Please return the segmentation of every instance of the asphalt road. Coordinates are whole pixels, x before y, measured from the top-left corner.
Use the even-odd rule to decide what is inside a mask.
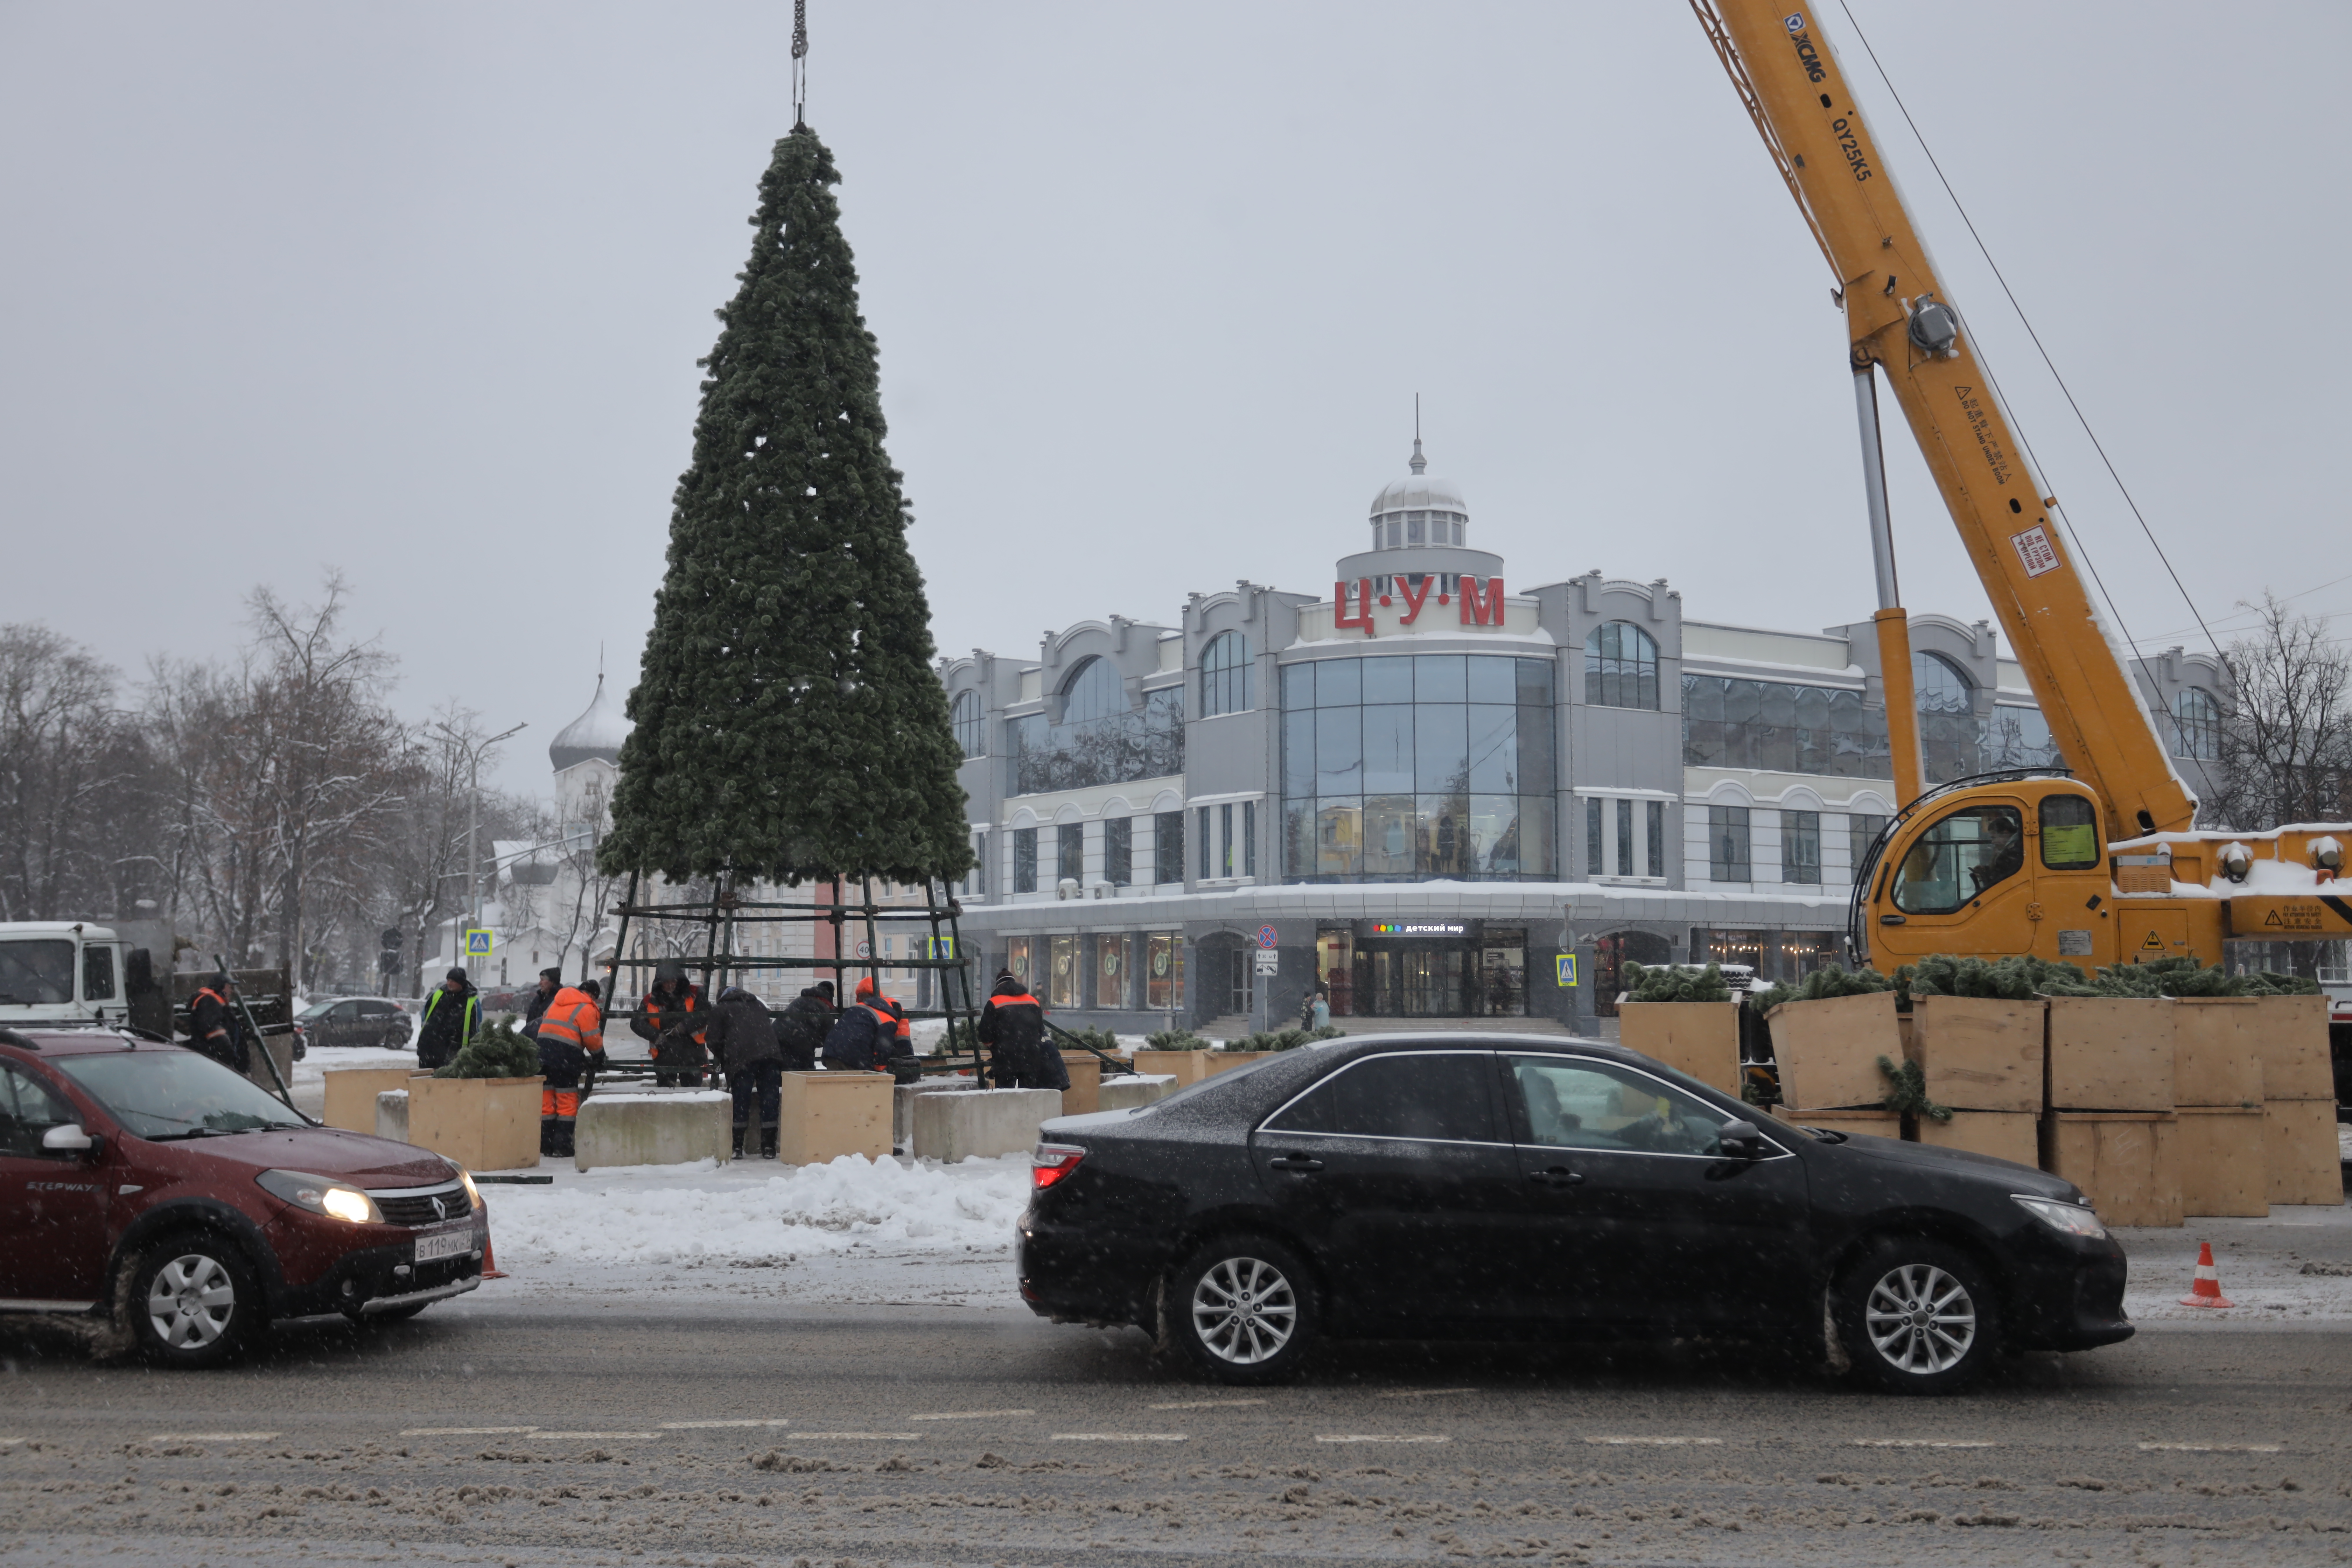
[[[1050,1326],[1016,1312],[939,1309],[638,1315],[526,1300],[494,1309],[452,1302],[399,1326],[292,1325],[257,1363],[208,1376],[92,1363],[56,1340],[0,1338],[0,1564],[689,1563],[879,1564],[1381,1563],[1461,1557],[1639,1563],[2323,1563],[2352,1559],[2352,1334],[2341,1325],[2159,1325],[2118,1348],[2006,1362],[1977,1393],[1939,1402],[1873,1395],[1747,1350],[1342,1346],[1296,1385],[1254,1394],[1191,1383],[1154,1368],[1139,1334]]]

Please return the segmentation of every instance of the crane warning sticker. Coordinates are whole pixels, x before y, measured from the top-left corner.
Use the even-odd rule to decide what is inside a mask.
[[[2038,525],[2010,537],[2030,579],[2057,569],[2060,560],[2043,527]]]

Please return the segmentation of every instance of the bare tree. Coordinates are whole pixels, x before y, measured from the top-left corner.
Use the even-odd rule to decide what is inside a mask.
[[[2342,821],[2352,809],[2352,653],[2329,639],[2323,621],[2294,614],[2267,592],[2260,605],[2242,605],[2261,616],[2253,634],[2232,643],[2224,657],[2229,686],[2216,766],[2217,797],[2208,805],[2210,818],[2217,825],[2254,832],[2297,822]]]
[[[149,754],[136,721],[115,706],[117,673],[78,645],[43,626],[0,626],[0,920],[54,919],[100,913],[124,914],[159,880],[156,865],[143,851]]]

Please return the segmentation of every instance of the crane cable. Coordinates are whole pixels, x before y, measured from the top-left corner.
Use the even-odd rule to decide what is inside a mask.
[[[803,129],[806,91],[806,58],[808,51],[806,15],[806,0],[794,0],[794,22],[791,46],[793,100],[794,111],[794,130]]]
[[[1918,144],[2003,291],[2116,487],[2215,653],[2227,669],[2229,661],[2201,614],[2092,426],[2017,298],[1937,159],[1845,0],[1839,0],[1840,5]],[[2077,552],[2083,557],[2126,640],[2132,642],[2134,654],[2145,664],[2147,658],[2129,632],[2086,549],[2081,544],[2078,533],[2061,511]],[[2041,467],[2038,458],[2032,452],[2031,443],[2020,429],[2019,436],[2037,468]],[[1987,365],[1988,379],[1993,379],[1996,396],[2000,395],[1999,384]]]

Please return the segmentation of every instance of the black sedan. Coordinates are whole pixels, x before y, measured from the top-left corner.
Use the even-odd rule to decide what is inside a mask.
[[[2080,1350],[2126,1340],[2126,1256],[2074,1185],[2012,1163],[1923,1145],[1753,1120],[1753,1110],[1640,1054],[1594,1041],[1460,1035],[1349,1040],[1286,1053],[1199,1083],[1150,1106],[1048,1121],[1035,1156],[1034,1197],[1021,1222],[1021,1291],[1034,1311],[1059,1321],[1142,1326],[1162,1351],[1222,1381],[1255,1384],[1292,1374],[1318,1336],[1393,1339],[1706,1335],[1807,1347],[1885,1388],[1935,1394],[1963,1386],[2002,1347]]]

